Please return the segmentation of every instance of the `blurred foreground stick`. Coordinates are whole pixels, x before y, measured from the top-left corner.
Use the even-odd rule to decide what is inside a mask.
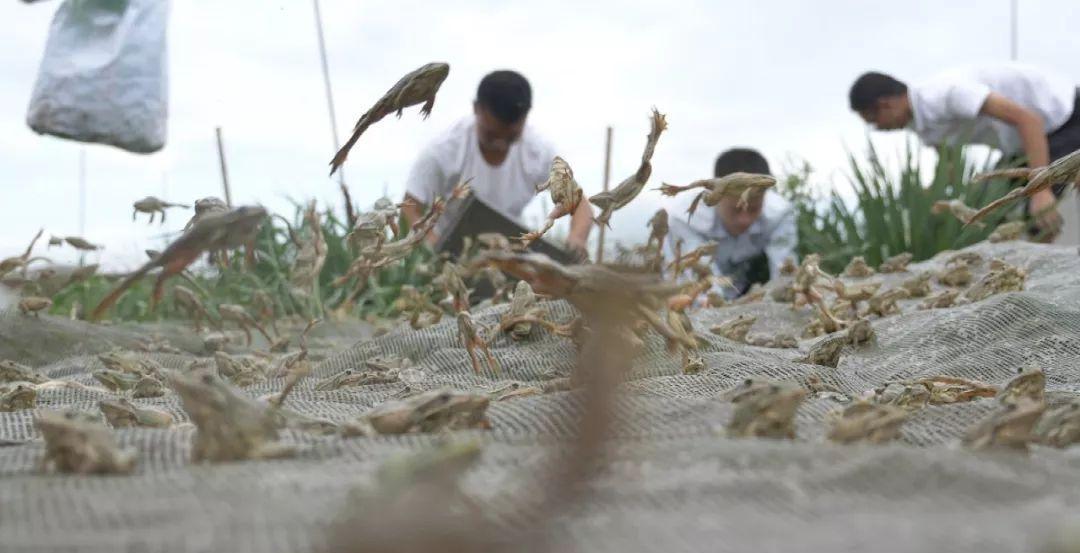
[[[499,512],[500,519],[531,521],[527,528],[498,525],[460,490],[456,481],[480,457],[479,445],[467,443],[449,444],[380,470],[376,493],[349,505],[331,531],[327,551],[348,551],[417,553],[435,551],[468,552],[515,550],[553,551],[559,546],[551,542],[553,521],[586,497],[588,480],[602,461],[604,444],[612,424],[611,408],[617,385],[629,367],[634,350],[625,347],[626,335],[642,320],[663,333],[661,318],[655,312],[663,300],[679,292],[679,286],[640,275],[626,275],[598,265],[565,267],[542,255],[495,252],[481,260],[529,282],[538,292],[569,300],[581,313],[591,331],[579,353],[577,379],[583,386],[584,411],[574,444],[565,456],[556,455],[553,463],[536,484],[526,488],[529,493],[492,503],[510,506],[511,513]]]

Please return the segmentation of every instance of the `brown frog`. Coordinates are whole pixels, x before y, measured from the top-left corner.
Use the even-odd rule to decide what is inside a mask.
[[[838,365],[843,347],[849,343],[849,338],[842,335],[840,336],[829,336],[819,341],[811,346],[806,356],[796,359],[795,362],[800,363],[819,365],[836,368]]]
[[[674,196],[682,192],[698,188],[705,189],[695,197],[687,211],[691,217],[699,204],[702,200],[707,207],[715,207],[723,197],[730,197],[738,199],[737,207],[741,209],[747,205],[752,196],[762,195],[778,181],[770,175],[741,172],[736,172],[721,177],[699,180],[685,186],[679,186],[663,183],[659,189],[664,196]]]
[[[933,275],[931,272],[925,271],[902,282],[901,287],[907,291],[910,297],[915,298],[925,297],[930,294],[931,290],[930,284],[930,280]]]
[[[852,302],[867,301],[875,295],[883,283],[878,282],[874,282],[857,285],[848,285],[838,279],[833,282],[833,288],[838,298]]]
[[[451,67],[446,63],[435,62],[426,64],[402,77],[362,115],[355,125],[351,136],[336,154],[330,163],[332,175],[345,161],[351,149],[370,125],[395,112],[400,117],[404,108],[423,103],[420,112],[425,120],[433,108],[437,92],[448,75]]]
[[[346,369],[314,383],[314,389],[320,391],[331,391],[346,387],[393,383],[399,381],[398,370],[368,370],[360,371],[352,369]]]
[[[50,380],[47,376],[28,367],[7,359],[0,360],[0,383],[9,382],[27,382],[35,384],[40,384]]]
[[[846,333],[847,343],[853,345],[857,345],[870,342],[874,339],[875,333],[870,321],[866,319],[858,319],[849,326]]]
[[[391,400],[377,406],[357,420],[344,424],[341,429],[343,436],[420,433],[476,428],[486,429],[491,427],[486,415],[490,400],[487,394],[461,391],[444,388],[424,392],[402,400]]]
[[[755,437],[781,439],[791,439],[795,437],[794,415],[807,393],[801,386],[755,379],[747,379],[743,384],[727,395],[734,405],[734,412],[727,428],[727,436],[736,438]]]
[[[1019,369],[1017,375],[1003,386],[996,396],[999,402],[1003,404],[1012,404],[1024,399],[1039,402],[1044,401],[1046,380],[1043,371],[1036,367]]]
[[[934,404],[947,404],[970,401],[979,398],[987,398],[994,397],[998,391],[996,387],[979,381],[968,379],[940,375],[917,379],[917,383],[925,385],[930,392],[929,403]]]
[[[893,288],[888,290],[880,292],[872,297],[867,302],[867,308],[863,311],[862,316],[873,314],[877,315],[881,317],[886,317],[895,314],[899,314],[901,310],[898,304],[898,300],[910,297],[910,293],[905,288]]]
[[[253,459],[266,459],[288,457],[296,453],[295,447],[278,443],[280,420],[276,408],[255,401],[236,391],[217,376],[209,372],[182,374],[169,372],[169,382],[178,395],[185,410],[197,429],[193,441],[192,456],[194,462],[220,462]]]
[[[524,279],[516,284],[510,308],[502,315],[501,326],[510,324],[509,331],[512,339],[520,341],[529,337],[534,327],[530,321],[510,322],[523,317],[532,318],[541,318],[546,314],[546,310],[538,306],[537,298],[531,286]]]
[[[955,303],[961,292],[960,290],[944,290],[923,300],[919,307],[920,310],[936,309],[952,307]]]
[[[640,194],[651,174],[652,170],[651,159],[660,135],[667,127],[665,116],[653,108],[650,120],[650,129],[639,167],[634,174],[628,177],[611,190],[602,192],[589,198],[589,202],[602,210],[595,218],[596,223],[610,228],[610,218],[615,211],[624,207]]]
[[[959,252],[952,255],[946,260],[946,266],[952,265],[958,263],[964,263],[971,267],[978,267],[983,263],[984,259],[982,255],[973,251],[969,251],[965,252]]]
[[[266,380],[266,374],[268,370],[268,365],[265,359],[252,356],[233,356],[220,351],[214,353],[214,359],[218,375],[228,380],[234,385],[244,387]]]
[[[868,265],[862,256],[854,256],[842,272],[842,276],[853,278],[864,278],[872,276],[875,274],[875,270]]]
[[[135,469],[136,459],[134,451],[119,448],[106,426],[78,413],[46,410],[38,413],[35,419],[35,425],[45,441],[45,451],[40,463],[42,471],[56,470],[56,472],[82,474],[129,474]]]
[[[536,186],[535,189],[538,194],[548,189],[554,207],[547,217],[543,227],[539,230],[523,234],[520,239],[524,248],[545,234],[554,224],[556,219],[573,214],[584,196],[582,190],[574,178],[573,171],[567,162],[559,156],[555,156],[553,160],[547,181]]]
[[[1022,269],[1011,265],[998,270],[992,270],[984,276],[964,293],[964,298],[969,301],[981,301],[995,294],[1008,292],[1023,291],[1027,273]]]
[[[495,373],[499,373],[499,366],[489,347],[489,340],[483,337],[480,330],[468,311],[460,311],[457,316],[459,339],[469,355],[474,371],[479,375],[480,367],[478,356],[475,350],[479,349],[484,353],[488,368]]]
[[[907,267],[914,257],[910,252],[905,252],[888,258],[879,265],[878,271],[882,273],[888,273],[903,272],[907,271]]]
[[[1019,240],[1027,229],[1027,223],[1022,220],[1003,223],[997,226],[993,232],[988,237],[988,241],[992,243],[997,243],[1007,241]]]
[[[961,261],[957,261],[947,265],[943,271],[938,273],[937,279],[940,284],[950,287],[963,287],[968,285],[971,281],[973,276],[967,263]]]
[[[158,378],[163,378],[162,368],[161,365],[149,358],[142,358],[119,351],[112,351],[101,354],[97,357],[107,369],[128,374],[139,376],[148,376]]]
[[[699,374],[707,368],[704,358],[698,355],[686,355],[683,364],[681,371],[683,374],[690,375]]]
[[[1028,443],[1034,440],[1035,436],[1032,431],[1038,420],[1044,413],[1046,406],[1043,402],[1024,399],[1005,405],[969,430],[963,440],[963,446],[974,450],[999,449],[1008,449],[1024,451],[1028,450]]]
[[[1080,399],[1074,399],[1066,403],[1057,406],[1047,411],[1034,428],[1034,432],[1039,442],[1045,445],[1061,448],[1069,446],[1080,441]]]
[[[756,321],[757,317],[746,315],[739,315],[738,317],[710,327],[710,332],[736,342],[745,342],[749,331]]]
[[[249,328],[255,328],[269,342],[274,342],[273,338],[269,335],[263,326],[252,317],[243,306],[232,304],[219,304],[218,311],[223,321],[227,320],[236,323],[240,330],[244,332],[246,340],[246,344],[250,346],[252,342],[252,336]]]
[[[746,343],[753,346],[769,348],[784,349],[798,348],[798,341],[793,335],[782,333],[772,335],[759,334],[753,335],[748,335],[746,339]]]
[[[904,409],[889,405],[872,403],[867,401],[858,401],[848,406],[843,410],[839,419],[835,421],[826,437],[833,442],[845,444],[860,442],[876,444],[888,442],[896,439],[899,435],[900,426],[907,420],[908,414]]]
[[[32,409],[36,407],[37,395],[37,391],[34,384],[27,382],[9,382],[4,384],[0,384],[0,412],[9,412],[19,410]]]
[[[915,410],[926,406],[930,401],[930,389],[922,383],[900,382],[893,382],[875,390],[874,401],[882,405],[890,405],[909,410]]]
[[[98,401],[98,405],[109,424],[114,428],[131,427],[167,428],[175,422],[173,416],[166,412],[154,409],[140,407],[123,398]]]

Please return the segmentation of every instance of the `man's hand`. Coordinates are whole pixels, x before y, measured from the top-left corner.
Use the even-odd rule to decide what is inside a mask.
[[[1034,194],[1030,199],[1029,210],[1039,231],[1036,241],[1047,243],[1052,242],[1061,231],[1062,219],[1056,208],[1057,200],[1051,190],[1047,189]]]

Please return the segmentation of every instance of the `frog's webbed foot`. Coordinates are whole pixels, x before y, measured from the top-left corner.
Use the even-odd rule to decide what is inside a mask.
[[[434,105],[435,100],[435,96],[432,96],[425,102],[420,111],[422,115],[422,119],[426,120],[429,117]]]

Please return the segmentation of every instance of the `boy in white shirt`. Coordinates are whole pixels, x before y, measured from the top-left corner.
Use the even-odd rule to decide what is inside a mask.
[[[517,72],[502,70],[490,73],[481,80],[473,106],[474,114],[459,121],[424,148],[412,168],[407,180],[403,214],[410,224],[417,220],[436,197],[446,196],[455,185],[469,179],[475,196],[511,219],[519,220],[523,210],[535,195],[535,186],[547,180],[552,161],[556,154],[555,148],[525,123],[531,106],[531,89],[527,80]],[[586,256],[586,243],[592,220],[592,212],[587,201],[582,201],[571,217],[571,225],[567,246],[578,257]],[[433,244],[439,235],[447,230],[444,225],[438,225],[427,239]]]
[[[739,195],[721,198],[714,208],[699,208],[689,220],[683,220],[683,206],[669,208],[670,228],[665,249],[667,259],[673,259],[676,242],[681,242],[681,252],[685,253],[709,241],[717,243],[712,259],[715,273],[727,276],[734,286],[723,288],[722,293],[730,300],[745,294],[754,283],[766,283],[780,274],[780,266],[788,259],[796,261],[797,234],[794,207],[772,189],[763,193],[753,194],[746,205],[741,205]],[[757,150],[745,148],[732,148],[720,154],[715,161],[714,176],[718,178],[737,172],[771,174],[767,161]]]
[[[1007,161],[1025,155],[1027,167],[1040,167],[1080,148],[1080,93],[1075,82],[1061,75],[1022,64],[1009,63],[952,69],[910,86],[884,73],[867,72],[856,80],[849,92],[850,108],[879,130],[912,129],[925,144],[937,146],[960,142],[983,144],[1000,150]],[[1060,229],[1061,218],[1055,209],[1056,199],[1063,191],[1065,182],[1051,190],[1045,190],[1031,197],[1028,207],[1039,229],[1049,241]]]

